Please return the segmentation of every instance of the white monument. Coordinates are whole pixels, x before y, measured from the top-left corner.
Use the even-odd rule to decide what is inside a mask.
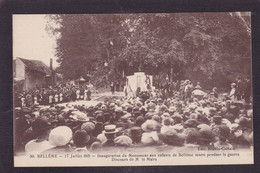
[[[133,92],[134,94],[139,86],[140,88],[140,90],[143,91],[147,91],[149,88],[146,87],[150,86],[150,88],[154,88],[152,87],[153,83],[152,84],[153,80],[153,77],[151,75],[147,75],[143,72],[138,72],[134,73],[134,74],[135,75],[127,76],[127,82],[125,88],[127,91],[127,93]]]

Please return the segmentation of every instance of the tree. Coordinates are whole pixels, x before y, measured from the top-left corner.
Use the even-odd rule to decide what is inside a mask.
[[[242,15],[245,13],[181,13],[169,14],[127,14],[105,15],[49,15],[50,21],[54,22],[58,28],[50,25],[49,30],[57,34],[58,32],[57,42],[56,55],[60,64],[60,69],[66,78],[70,79],[74,79],[87,73],[93,74],[93,80],[100,86],[104,85],[104,81],[119,79],[124,77],[124,75],[130,75],[137,71],[143,71],[149,74],[157,76],[160,80],[166,76],[173,80],[191,79],[202,82],[206,85],[212,84],[218,87],[229,84],[237,76],[247,76],[251,75],[251,40],[250,17]],[[109,65],[104,67],[104,63]]]

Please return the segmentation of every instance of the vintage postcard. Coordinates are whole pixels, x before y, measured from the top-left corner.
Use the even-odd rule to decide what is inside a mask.
[[[88,166],[117,166],[202,165],[254,164],[252,77],[251,12],[202,12],[200,13],[145,13],[123,14],[41,14],[13,15],[13,94],[14,108],[13,112],[14,130],[14,167]]]

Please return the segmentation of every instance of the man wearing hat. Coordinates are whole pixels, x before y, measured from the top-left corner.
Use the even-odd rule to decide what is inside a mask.
[[[115,141],[114,143],[115,136],[118,131],[119,130],[117,130],[115,125],[107,125],[103,128],[105,129],[103,132],[105,135],[107,139],[103,144],[102,142],[102,147],[108,147],[115,146]]]
[[[73,142],[76,148],[75,151],[79,152],[83,152],[87,151],[87,147],[86,146],[89,140],[90,140],[90,136],[88,134],[85,130],[78,130],[74,133],[73,138]]]
[[[207,128],[206,126],[199,129],[199,137],[198,144],[201,146],[207,147],[211,147],[213,146],[213,142],[215,142],[215,138],[213,132],[212,132],[210,127],[208,126]]]
[[[135,126],[131,128],[130,131],[130,136],[133,141],[134,144],[140,143],[141,141],[141,139],[143,131],[140,126]]]
[[[221,148],[225,147],[225,148],[227,147],[229,149],[233,149],[233,147],[228,141],[230,134],[230,130],[228,126],[224,125],[219,125],[221,126],[218,126],[217,134],[218,138],[217,142],[214,143],[214,147],[218,148],[222,149]]]
[[[86,131],[87,133],[90,137],[89,141],[86,143],[87,148],[89,148],[92,144],[93,143],[97,141],[100,142],[100,140],[98,140],[93,134],[94,129],[95,131],[95,123],[93,122],[87,122],[83,124],[82,123],[81,129]]]

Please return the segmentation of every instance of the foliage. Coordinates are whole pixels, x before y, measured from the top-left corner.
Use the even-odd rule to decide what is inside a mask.
[[[190,79],[197,80],[208,85],[223,86],[227,85],[238,76],[247,76],[251,74],[251,29],[249,16],[241,16],[242,13],[184,13],[172,14],[169,13],[165,14],[127,14],[105,15],[48,15],[50,23],[47,28],[57,39],[56,55],[60,64],[59,69],[67,79],[74,79],[86,74],[92,74],[94,81],[101,85],[105,81],[117,80],[124,77],[123,75],[130,75],[137,71],[142,71],[155,76],[166,75],[172,80]],[[108,67],[104,67],[104,63],[108,63]]]

